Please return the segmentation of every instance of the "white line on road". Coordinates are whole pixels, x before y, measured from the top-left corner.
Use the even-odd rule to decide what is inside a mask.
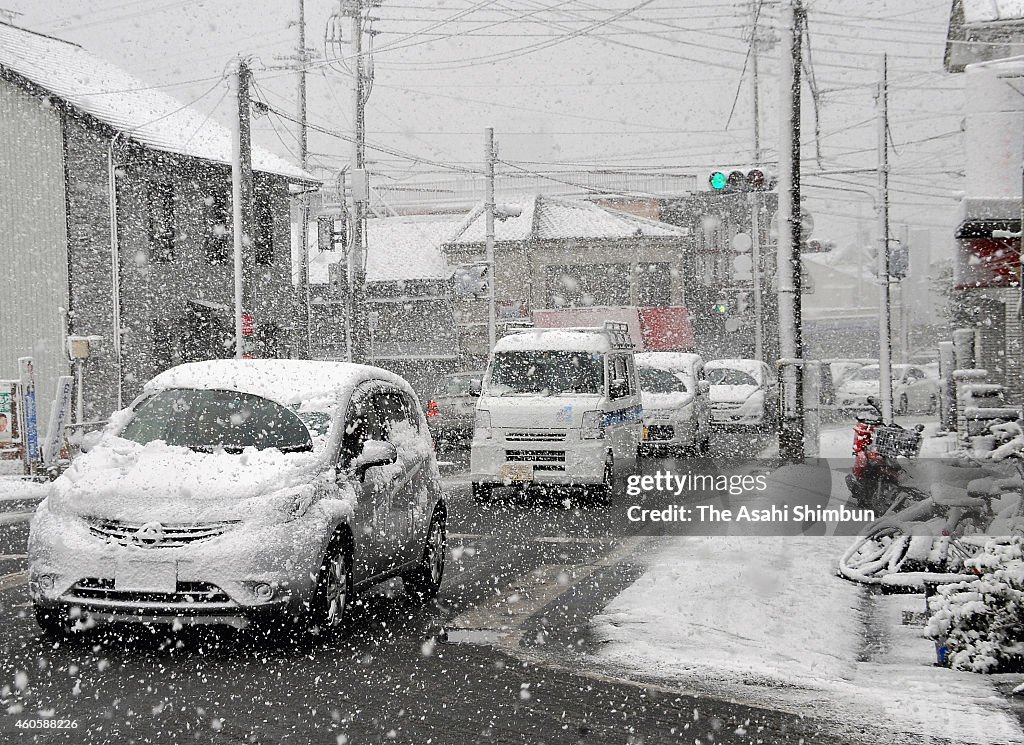
[[[0,576],[0,591],[5,591],[19,587],[28,583],[29,576],[27,571],[22,571]]]
[[[14,560],[27,559],[27,554],[0,554],[0,561],[10,560]]]
[[[30,521],[34,513],[35,512],[13,512],[11,513],[0,513],[0,525],[11,525]]]

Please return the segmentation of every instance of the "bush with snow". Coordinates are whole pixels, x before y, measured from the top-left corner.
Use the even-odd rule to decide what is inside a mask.
[[[1020,538],[1008,542],[989,541],[984,552],[965,562],[967,568],[980,574],[977,580],[957,583],[941,587],[929,603],[932,613],[927,629],[928,637],[947,647],[947,663],[955,669],[983,673],[993,673],[1024,667],[1024,554]]]

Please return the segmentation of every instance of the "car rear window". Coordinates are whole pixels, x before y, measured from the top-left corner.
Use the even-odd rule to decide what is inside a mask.
[[[223,390],[169,389],[161,391],[146,399],[138,405],[132,418],[121,433],[121,437],[143,444],[160,440],[170,445],[181,446],[205,452],[221,449],[230,452],[240,452],[249,446],[259,450],[275,448],[285,451],[309,451],[313,449],[310,432],[297,415],[284,406],[255,395]]]

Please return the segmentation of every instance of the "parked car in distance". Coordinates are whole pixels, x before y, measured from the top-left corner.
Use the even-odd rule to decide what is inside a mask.
[[[897,414],[906,414],[912,412],[935,412],[938,406],[938,381],[928,376],[921,366],[901,364],[894,364],[891,369],[893,411]],[[870,396],[878,397],[880,393],[880,369],[878,365],[867,365],[846,375],[837,396],[837,405],[844,410],[856,410],[868,408],[867,399]]]
[[[768,365],[760,361],[747,359],[722,359],[708,361],[703,369],[710,385],[710,404],[711,420],[715,425],[745,428],[768,428],[773,426],[775,406],[775,379]]]
[[[29,592],[43,632],[55,638],[96,623],[206,624],[328,631],[341,627],[355,592],[397,575],[418,598],[434,597],[440,586],[446,553],[446,509],[436,462],[419,401],[407,381],[383,369],[346,363],[287,360],[216,360],[176,366],[152,379],[129,408],[114,415],[99,440],[56,481],[31,522],[29,545]]]
[[[709,384],[704,377],[704,361],[699,354],[669,352],[646,352],[635,354],[643,408],[642,452],[665,450],[702,454],[708,451],[710,433]]]
[[[434,442],[439,446],[468,446],[473,436],[476,403],[480,393],[484,371],[470,371],[454,373],[444,376],[438,383],[426,407],[426,421]]]

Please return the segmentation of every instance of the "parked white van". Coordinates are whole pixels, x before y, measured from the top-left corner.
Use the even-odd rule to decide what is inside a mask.
[[[628,328],[622,323],[607,322],[598,328],[522,329],[499,340],[491,354],[477,406],[470,468],[473,496],[479,501],[488,501],[495,486],[519,484],[594,486],[604,500],[610,499],[618,481],[635,470],[641,427],[641,399]]]

